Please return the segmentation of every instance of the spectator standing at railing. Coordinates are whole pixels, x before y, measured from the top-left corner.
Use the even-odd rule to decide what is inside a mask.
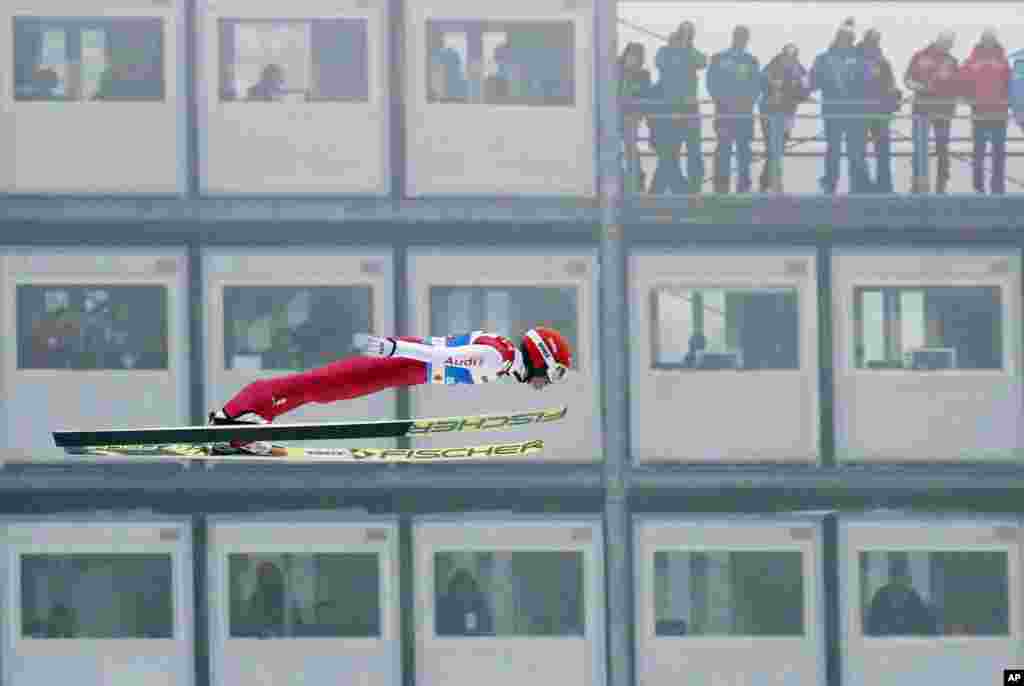
[[[650,72],[645,66],[645,48],[640,42],[631,42],[626,45],[618,62],[618,83],[617,94],[620,99],[649,99],[652,95],[652,84]],[[627,151],[626,159],[636,171],[635,175],[627,178],[632,178],[634,192],[642,192],[645,188],[645,175],[637,157],[637,149]],[[624,119],[626,126],[632,127],[634,133],[644,118],[633,114],[627,114]],[[636,138],[633,136],[626,138],[635,142]]]
[[[1004,47],[998,42],[994,29],[985,29],[967,60],[960,66],[959,77],[963,84],[963,94],[972,106],[973,153],[972,157],[973,183],[975,192],[985,194],[984,164],[987,146],[991,145],[991,193],[996,194],[1005,194],[1005,176],[1007,131],[1009,115],[1009,84],[1011,71]]]
[[[1024,50],[1020,50],[1010,55],[1009,60],[1011,67],[1011,77],[1009,89],[1009,98],[1014,115],[1019,127],[1024,131]]]
[[[866,121],[866,129],[867,141],[873,144],[876,162],[875,166],[876,170],[874,182],[870,186],[875,193],[890,193],[894,192],[892,176],[891,133],[890,127],[892,114],[900,109],[903,93],[896,87],[894,75],[890,61],[885,57],[881,48],[881,33],[876,29],[868,29],[857,47],[865,63],[867,76],[866,89],[868,117]]]
[[[782,127],[783,145],[788,141],[795,123],[795,115],[799,104],[809,96],[809,73],[800,62],[798,48],[794,43],[790,43],[764,67],[761,76],[761,99],[759,104],[760,118],[766,149],[772,154],[768,143],[772,139],[774,122],[779,122]],[[771,158],[763,166],[759,182],[759,189],[762,193],[771,191],[775,186],[772,169]]]
[[[706,55],[694,47],[696,30],[692,22],[684,21],[669,39],[668,45],[660,47],[655,57],[660,76],[655,89],[655,95],[673,105],[673,113],[687,115],[683,120],[660,117],[652,120],[652,139],[658,158],[658,163],[650,189],[650,193],[659,193],[666,189],[681,193],[699,193],[703,185],[704,169],[699,102],[697,96],[698,72],[707,66]],[[687,151],[687,179],[682,176],[680,168],[680,147],[685,140]]]
[[[913,113],[929,129],[934,131],[937,156],[936,192],[945,194],[950,174],[950,157],[949,150],[951,123],[956,107],[956,99],[960,94],[960,85],[957,78],[958,62],[950,53],[955,41],[955,34],[948,30],[942,32],[935,42],[913,55],[904,76],[905,85],[915,94]],[[928,179],[915,179],[913,192],[928,192]]]
[[[810,90],[822,92],[822,112],[827,146],[825,160],[825,173],[819,182],[824,193],[834,194],[839,181],[842,144],[845,138],[849,169],[851,193],[861,193],[870,190],[866,164],[865,89],[866,85],[866,66],[861,54],[855,47],[854,21],[848,18],[838,31],[829,49],[817,56],[811,69]]]
[[[707,74],[707,88],[716,108],[715,128],[718,139],[714,163],[714,193],[728,193],[730,189],[730,171],[732,154],[735,146],[737,163],[737,193],[748,193],[751,188],[752,143],[754,130],[753,115],[754,106],[760,94],[760,65],[758,59],[747,50],[751,31],[745,26],[738,26],[734,29],[731,48],[713,55]]]

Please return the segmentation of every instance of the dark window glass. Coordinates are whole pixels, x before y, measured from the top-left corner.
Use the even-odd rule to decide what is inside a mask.
[[[801,551],[712,551],[704,552],[660,551],[655,553],[654,603],[655,629],[656,636],[804,636],[804,583]]]
[[[381,635],[381,617],[379,579],[379,556],[375,553],[294,553],[272,554],[229,554],[230,602],[230,636],[238,638],[377,637]]]
[[[942,635],[1009,636],[1008,555],[1003,551],[891,551],[859,552],[861,621],[864,634],[868,636],[931,636]]]
[[[437,552],[434,557],[435,599],[435,633],[439,636],[583,636],[585,623],[583,553],[572,551]]]
[[[855,289],[854,314],[855,368],[927,370],[950,369],[1002,369],[1002,339],[1001,295],[998,287],[951,287],[895,288],[861,287]]]
[[[367,101],[369,97],[369,82],[367,21],[363,19],[248,20],[224,19],[219,22],[220,72],[219,92],[221,101],[286,102]]]
[[[171,638],[173,634],[173,603],[172,562],[170,554],[32,554],[21,556],[22,635],[27,638],[108,639]]]
[[[682,287],[659,287],[651,291],[653,366],[659,368],[718,370],[725,369],[799,369],[799,326],[797,293],[795,289],[728,289],[690,288]]]
[[[372,290],[370,286],[258,287],[245,286],[224,288],[225,369],[270,369],[301,370],[321,365],[353,352],[354,334],[370,332],[372,319]]]
[[[45,285],[17,285],[18,366],[22,369],[140,369],[151,370],[168,368],[167,288],[157,285]]]
[[[71,101],[162,101],[165,97],[163,20],[155,18],[54,18],[14,17],[14,91],[16,100]]]
[[[478,330],[487,331],[507,336],[516,342],[527,329],[537,326],[547,326],[558,330],[566,339],[574,352],[573,365],[578,367],[579,351],[578,320],[578,295],[575,287],[533,287],[525,286],[451,287],[435,286],[430,288],[431,334],[439,336],[460,334]]]
[[[428,102],[463,103],[480,103],[493,105],[572,106],[574,102],[574,32],[572,22],[520,22],[464,20],[460,21],[427,21],[428,46],[425,63]]]

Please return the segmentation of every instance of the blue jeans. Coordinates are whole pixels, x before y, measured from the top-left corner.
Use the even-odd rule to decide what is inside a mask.
[[[704,165],[701,141],[701,130],[698,123],[688,125],[667,121],[663,124],[659,124],[654,137],[654,145],[659,160],[649,190],[651,194],[663,193],[666,189],[673,193],[700,193],[703,184]],[[685,141],[687,157],[686,163],[688,179],[683,177],[680,167],[680,148]]]
[[[1004,120],[973,120],[973,151],[972,160],[974,189],[979,193],[985,193],[984,174],[984,160],[987,146],[991,145],[991,193],[996,194],[1005,194],[1005,174],[1007,131],[1008,122]]]
[[[867,137],[873,144],[876,160],[876,174],[874,183],[869,182],[871,189],[876,193],[893,193],[891,142],[890,120],[888,116],[877,115],[868,120],[866,129]]]
[[[866,123],[863,117],[825,117],[825,133],[827,145],[825,160],[825,174],[820,180],[822,190],[827,193],[834,193],[840,177],[840,163],[842,143],[845,138],[850,178],[850,189],[852,193],[867,193],[871,187],[867,171],[866,158]]]
[[[745,118],[722,117],[715,120],[715,127],[718,138],[718,143],[715,153],[714,189],[716,193],[728,193],[731,174],[731,159],[735,147],[737,162],[737,193],[749,192],[751,185],[752,146],[753,134],[753,116]]]

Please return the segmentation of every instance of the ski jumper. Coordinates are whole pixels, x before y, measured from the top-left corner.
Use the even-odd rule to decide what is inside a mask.
[[[224,406],[224,412],[233,418],[251,411],[269,421],[298,407],[311,402],[324,404],[368,395],[390,388],[430,383],[443,384],[476,384],[525,377],[525,364],[520,351],[510,339],[496,334],[476,331],[469,334],[444,337],[419,338],[411,337],[396,338],[396,348],[392,356],[384,358],[357,356],[342,359],[312,370],[254,382],[247,385]]]

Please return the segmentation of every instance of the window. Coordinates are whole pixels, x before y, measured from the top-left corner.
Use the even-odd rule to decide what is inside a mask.
[[[572,22],[507,22],[466,20],[462,21],[427,21],[427,52],[425,64],[428,103],[481,103],[493,105],[572,106],[574,102],[574,31]]]
[[[372,313],[372,288],[367,286],[259,287],[224,287],[225,368],[247,370],[281,369],[286,370],[301,370],[321,365],[353,352],[353,335],[371,331]]]
[[[866,636],[933,636],[938,635],[1009,636],[1008,556],[1005,551],[872,551],[859,553],[861,624]]]
[[[1002,369],[1002,355],[1001,293],[998,287],[942,287],[903,288],[859,287],[854,290],[855,367],[863,369],[900,369],[923,370],[950,369]]]
[[[140,369],[151,370],[168,368],[168,349],[167,296],[165,287],[156,285],[36,285],[17,285],[18,366],[22,369],[57,369],[80,370],[103,369]]]
[[[15,17],[14,21],[15,85],[15,99],[19,101],[162,101],[165,96],[163,30],[163,20],[155,18],[51,18]]]
[[[52,639],[171,638],[173,633],[172,563],[170,554],[32,554],[21,556],[21,594],[22,634],[25,638]]]
[[[804,636],[804,582],[802,570],[802,553],[798,551],[713,551],[701,552],[662,551],[654,553],[654,600],[655,632],[658,636]]]
[[[558,330],[566,339],[574,352],[573,367],[578,366],[579,342],[577,327],[577,309],[578,295],[575,287],[498,287],[448,287],[436,286],[430,288],[431,333],[438,335],[457,334],[480,330],[506,335],[514,340],[530,328],[537,326],[547,326]]]
[[[663,286],[651,291],[653,363],[654,368],[721,370],[726,369],[799,369],[799,339],[797,293],[795,289],[718,289]]]
[[[247,20],[224,19],[219,22],[220,66],[220,101],[283,102],[367,102],[369,97],[367,21],[361,19]]]
[[[294,553],[272,554],[251,553],[228,555],[228,570],[230,582],[230,636],[236,638],[369,637],[379,637],[381,633],[379,559],[376,553]]]
[[[582,636],[584,632],[583,560],[581,552],[563,551],[469,552],[448,551],[436,553],[434,557],[435,599],[435,633],[439,636]]]

